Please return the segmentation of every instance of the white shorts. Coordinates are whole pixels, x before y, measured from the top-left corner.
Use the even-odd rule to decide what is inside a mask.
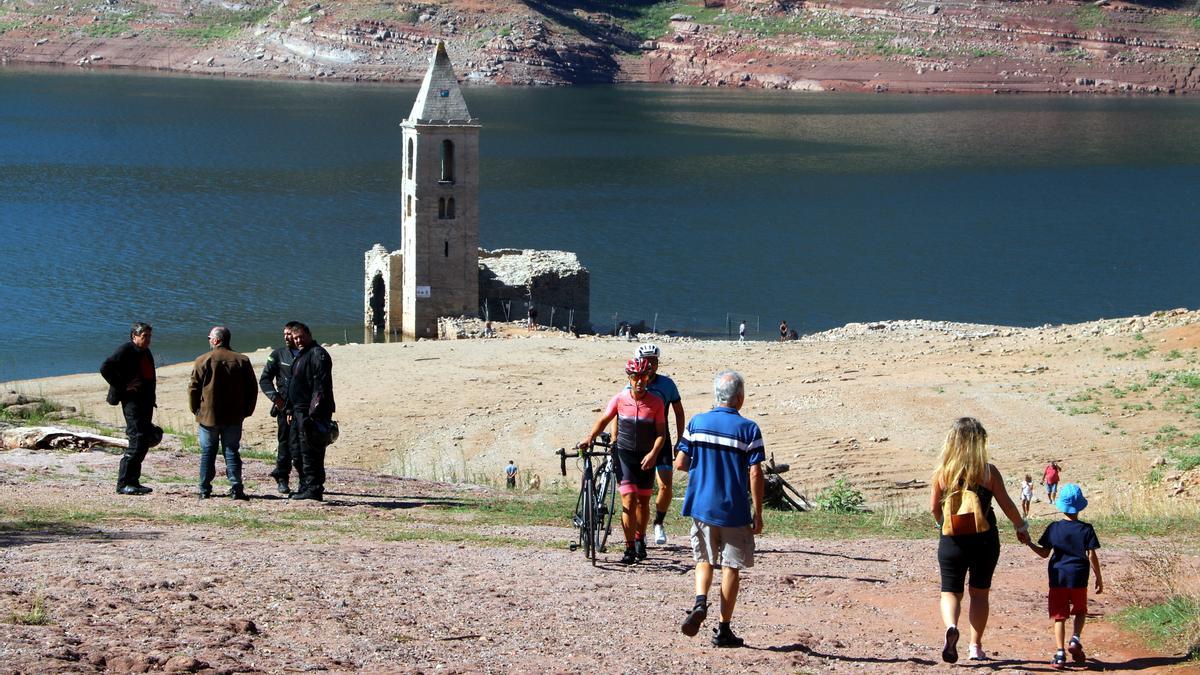
[[[735,569],[747,569],[753,567],[754,545],[754,537],[752,533],[752,526],[728,527],[713,525],[694,519],[691,531],[691,544],[695,561]]]

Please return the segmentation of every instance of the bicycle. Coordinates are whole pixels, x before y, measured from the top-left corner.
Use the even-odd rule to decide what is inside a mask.
[[[578,539],[570,544],[571,551],[583,547],[586,556],[596,565],[598,552],[606,552],[606,545],[612,529],[612,517],[615,510],[616,483],[611,455],[611,434],[602,431],[598,440],[593,440],[588,450],[579,450],[569,454],[563,447],[555,452],[560,458],[560,472],[566,476],[566,458],[581,458],[583,462],[583,473],[580,489],[571,525],[578,529]],[[598,469],[593,466],[593,457],[603,457]],[[596,452],[597,446],[604,449]]]

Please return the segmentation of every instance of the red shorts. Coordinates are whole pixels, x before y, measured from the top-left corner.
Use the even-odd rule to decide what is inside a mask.
[[[1059,621],[1065,621],[1070,615],[1087,615],[1087,587],[1079,588],[1049,588],[1048,605],[1049,615],[1052,620]]]

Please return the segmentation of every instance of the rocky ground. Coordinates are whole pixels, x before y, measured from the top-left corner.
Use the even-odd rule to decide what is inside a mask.
[[[326,503],[290,502],[270,493],[269,465],[253,460],[246,467],[252,502],[194,499],[195,455],[175,448],[152,452],[144,472],[155,493],[143,498],[118,496],[111,491],[118,455],[98,450],[87,452],[9,450],[0,457],[0,672],[299,672],[303,671],[442,672],[752,672],[893,673],[951,671],[941,663],[934,540],[811,540],[772,536],[770,514],[755,568],[746,574],[735,623],[749,648],[721,651],[679,634],[678,623],[691,599],[690,565],[679,522],[671,520],[671,541],[635,567],[622,567],[611,552],[594,568],[564,546],[571,533],[559,525],[513,524],[494,513],[537,508],[542,500],[483,489],[380,476],[354,469],[332,469]],[[959,667],[1047,673],[1050,639],[1044,612],[1044,561],[1009,541],[996,576],[986,648],[994,660]],[[1175,655],[1146,648],[1105,619],[1154,589],[1135,560],[1147,542],[1105,540],[1103,554],[1107,592],[1091,599],[1091,621],[1085,634],[1092,671],[1197,672],[1197,667]],[[33,607],[41,607],[41,620],[29,620]]]
[[[632,570],[619,567],[610,553],[595,570],[570,551],[561,496],[557,463],[552,450],[576,441],[620,382],[620,368],[634,345],[613,338],[568,336],[502,324],[500,338],[331,346],[343,437],[330,450],[329,500],[323,504],[287,502],[274,495],[264,459],[273,450],[273,423],[264,408],[249,419],[245,435],[250,504],[195,500],[196,458],[184,396],[188,364],[160,366],[158,421],[179,432],[150,454],[144,482],[156,489],[147,499],[112,494],[117,455],[60,442],[57,450],[27,450],[36,440],[4,430],[0,464],[0,670],[31,672],[98,669],[337,670],[719,671],[898,672],[939,669],[934,540],[904,531],[832,541],[781,536],[781,521],[769,519],[759,564],[749,576],[737,623],[753,648],[720,654],[675,632],[691,589],[680,523],[672,518],[672,543]],[[1083,484],[1094,517],[1196,519],[1197,469],[1185,469],[1200,447],[1200,313],[1181,310],[1074,325],[1021,328],[913,321],[854,324],[792,342],[701,342],[661,337],[664,371],[676,377],[689,414],[708,408],[712,373],[729,366],[745,373],[750,391],[745,413],[761,423],[769,451],[793,466],[787,476],[810,497],[840,477],[866,494],[868,506],[902,524],[925,507],[935,450],[953,417],[976,414],[989,430],[993,458],[1011,484],[1057,458],[1067,480]],[[1087,641],[1096,669],[1193,672],[1196,666],[1147,647],[1104,620],[1118,609],[1165,593],[1161,577],[1147,576],[1145,560],[1166,561],[1185,588],[1197,584],[1195,543],[1160,531],[1151,540],[1103,535],[1107,593],[1095,599]],[[977,667],[1047,671],[1043,561],[1007,544],[997,579],[987,646],[997,660]],[[42,397],[51,402],[25,412],[44,416],[49,407],[115,425],[99,376],[86,374],[3,385],[6,404]],[[522,467],[521,496],[493,489],[510,457]],[[1052,508],[1038,500],[1033,515],[1051,517]],[[486,485],[464,487],[403,476]]]
[[[134,68],[209,75],[411,82],[421,77],[435,41],[445,40],[459,72],[469,83],[546,84],[637,82],[776,89],[905,92],[1191,93],[1200,85],[1200,21],[1190,3],[1167,3],[974,0],[834,0],[830,2],[730,0],[610,3],[483,0],[450,0],[416,3],[381,0],[347,0],[220,3],[199,0],[67,0],[62,4],[0,0],[0,63],[67,65],[88,68]]]

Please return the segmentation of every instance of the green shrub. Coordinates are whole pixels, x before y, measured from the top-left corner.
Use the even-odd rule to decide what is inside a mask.
[[[1162,603],[1146,606],[1134,606],[1117,613],[1117,621],[1130,629],[1146,636],[1153,645],[1162,648],[1181,648],[1187,651],[1192,658],[1200,657],[1200,603],[1196,599],[1182,595],[1174,595]]]
[[[840,513],[856,513],[864,510],[865,499],[862,493],[848,484],[844,480],[839,478],[833,485],[821,491],[816,497],[817,504],[824,510]]]

